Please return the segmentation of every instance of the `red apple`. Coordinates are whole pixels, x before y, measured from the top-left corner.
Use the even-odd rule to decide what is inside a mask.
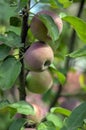
[[[26,51],[24,55],[24,61],[26,65],[29,70],[38,71],[42,71],[48,68],[53,61],[54,57],[53,51],[51,47],[47,44],[46,44],[43,42],[36,42],[32,44]]]
[[[56,25],[58,30],[59,30],[59,34],[62,32],[63,24],[61,19],[55,12],[47,10],[45,10],[38,12],[32,19],[30,29],[31,27],[31,30],[34,36],[38,39],[42,41],[47,41],[51,40],[50,35],[49,37],[48,31],[44,23],[40,20],[39,16],[41,15],[39,14],[45,14],[51,16],[51,17],[54,21]]]

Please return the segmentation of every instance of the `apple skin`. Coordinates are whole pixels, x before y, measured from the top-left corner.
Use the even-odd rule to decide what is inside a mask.
[[[27,85],[27,89],[32,92],[35,93],[41,94],[46,92],[52,85],[53,84],[53,80],[51,75],[49,71],[48,70],[44,70],[46,71],[38,72],[30,71],[26,78]]]
[[[35,114],[33,115],[28,115],[27,118],[28,119],[32,121],[34,123],[39,123],[41,120],[43,116],[43,112],[41,107],[38,105],[34,103],[30,104],[33,106]]]
[[[32,19],[30,29],[31,27],[31,30],[34,36],[38,39],[42,41],[45,41],[46,42],[51,40],[50,36],[48,35],[48,31],[46,27],[43,22],[39,19],[39,15],[41,14],[45,14],[51,16],[57,26],[58,32],[59,30],[59,36],[61,34],[63,27],[63,23],[61,19],[55,12],[47,10],[45,10],[38,12]]]
[[[45,42],[38,42],[40,41],[33,43],[26,51],[24,55],[24,61],[26,65],[26,66],[29,70],[38,71],[42,71],[48,68],[53,61],[54,57],[54,54],[52,49],[49,45],[44,43]]]

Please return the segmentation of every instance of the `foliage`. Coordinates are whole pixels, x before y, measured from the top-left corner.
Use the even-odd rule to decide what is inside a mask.
[[[40,19],[43,23],[47,29],[47,33],[48,33],[51,39],[51,43],[49,43],[55,53],[55,59],[53,63],[49,67],[49,69],[52,75],[54,83],[57,85],[61,84],[63,87],[66,82],[67,76],[66,78],[67,73],[65,74],[64,70],[66,72],[65,61],[66,57],[70,58],[75,58],[79,57],[86,56],[86,46],[84,45],[86,42],[86,24],[85,20],[76,16],[70,15],[70,13],[66,11],[71,6],[76,3],[76,0],[75,1],[71,0],[34,0],[34,2],[26,0],[1,0],[0,3],[0,58],[0,101],[0,130],[17,130],[24,129],[25,125],[29,124],[28,123],[27,115],[31,115],[30,116],[35,114],[35,110],[30,103],[28,103],[22,99],[21,98],[24,97],[24,90],[27,91],[26,88],[26,78],[28,70],[27,70],[25,65],[23,61],[24,57],[24,53],[27,48],[34,42],[39,40],[35,38],[31,32],[30,27],[31,21],[35,14],[33,13],[32,8],[33,10],[36,5],[39,5],[39,7],[35,9],[39,11],[39,8],[43,10],[40,4],[42,4],[45,10],[47,7],[47,9],[55,11],[59,15],[62,20],[64,25],[63,31],[60,35],[58,30],[54,21],[51,16],[43,14],[39,16]],[[68,110],[68,109],[60,107],[59,103],[57,103],[55,107],[52,107],[43,120],[36,124],[36,129],[39,130],[85,130],[86,128],[86,102],[83,102],[77,107],[72,111]],[[20,97],[16,102],[14,101],[8,101],[8,96],[7,98],[6,96],[7,100],[3,100],[4,98],[4,94],[8,89],[9,93],[10,91],[13,87],[17,88],[19,94],[22,93],[22,97],[20,94],[19,97]],[[69,39],[71,32],[72,29],[74,29],[78,37],[76,37],[76,45],[77,47],[77,43],[80,43],[76,50],[72,52],[68,52],[69,48],[67,43],[69,42]],[[24,17],[28,15],[28,22],[27,20],[25,24]],[[50,95],[47,97],[52,96],[53,87],[52,86]],[[18,118],[15,116],[18,114],[22,115]],[[26,31],[28,31],[26,38],[25,35],[24,35]],[[16,52],[16,48],[18,52],[17,57],[15,54]],[[21,85],[25,85],[24,88],[22,89]],[[24,25],[29,24],[28,28]],[[29,122],[33,126],[35,125],[31,122]],[[20,77],[22,80],[21,84],[20,82]],[[46,92],[46,96],[50,93]],[[82,1],[78,1],[79,4]],[[23,72],[23,74],[20,73]],[[34,5],[32,4],[35,3]]]

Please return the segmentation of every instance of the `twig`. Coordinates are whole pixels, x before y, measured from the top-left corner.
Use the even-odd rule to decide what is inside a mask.
[[[25,87],[25,80],[24,67],[24,63],[23,58],[20,57],[23,57],[23,54],[25,51],[25,44],[27,35],[28,27],[28,18],[27,5],[23,10],[22,14],[23,13],[22,17],[23,16],[22,20],[22,24],[21,37],[21,42],[23,45],[24,46],[20,48],[19,55],[20,61],[22,65],[21,71],[19,77],[20,84],[19,88],[19,92],[20,100],[25,100],[26,96]],[[23,53],[22,52],[23,50]]]

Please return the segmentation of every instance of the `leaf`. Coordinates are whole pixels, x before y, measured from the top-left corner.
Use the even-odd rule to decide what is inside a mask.
[[[10,57],[5,60],[3,62],[0,67],[0,89],[2,90],[6,90],[12,87],[14,84],[21,70],[21,63],[18,61],[13,57]]]
[[[16,15],[16,10],[15,12],[16,8],[15,7],[11,7],[9,3],[4,0],[0,0],[0,21],[2,21],[5,23],[6,26],[6,20],[8,23],[9,18],[14,15]],[[0,22],[0,23],[1,23],[2,22]]]
[[[26,122],[26,119],[22,118],[18,118],[20,119],[17,119],[13,122],[9,128],[9,130],[19,130],[23,127]]]
[[[71,58],[83,57],[81,56],[86,56],[86,46],[83,47],[67,55],[68,56],[73,57]]]
[[[9,31],[9,33],[8,31],[4,37],[4,35],[0,35],[0,41],[1,41],[6,45],[10,47],[17,48],[24,46],[21,44],[21,40],[20,36],[19,36],[15,33],[11,31]]]
[[[9,105],[9,101],[7,100],[2,100],[4,101],[0,101],[0,110],[1,110]]]
[[[2,100],[4,101],[0,101],[0,114],[6,115],[4,114],[10,113],[11,118],[13,115],[14,117],[15,112],[16,114],[16,109],[9,107],[10,103],[9,104],[8,100]]]
[[[65,83],[66,79],[64,75],[56,69],[56,67],[52,64],[51,63],[50,68],[55,74],[56,74],[59,81],[62,85]]]
[[[50,15],[40,14],[39,17],[42,22],[43,22],[46,27],[48,31],[48,34],[52,40],[52,41],[56,41],[59,37],[59,32],[57,26],[52,18],[53,17],[48,16]]]
[[[18,5],[18,10],[17,8],[18,11],[21,10],[27,5],[28,1],[29,0],[19,0]]]
[[[83,120],[86,119],[86,102],[83,103],[73,110],[71,114],[67,120],[65,122],[64,127],[60,130],[76,130],[83,125]]]
[[[53,107],[53,109],[52,107],[50,111],[53,113],[59,114],[58,113],[62,114],[66,116],[69,116],[71,113],[71,111],[67,109],[60,107]]]
[[[51,122],[49,121],[45,121],[47,122],[41,123],[39,124],[37,128],[37,130],[56,130],[56,129],[55,125]]]
[[[64,8],[68,8],[73,2],[73,0],[56,0],[61,4],[62,4]]]
[[[61,118],[58,116],[52,113],[49,113],[46,117],[47,120],[52,122],[56,127],[61,128],[63,124]]]
[[[52,6],[50,7],[57,8],[66,8],[70,6],[72,4],[73,0],[45,0],[47,1],[43,0],[40,0],[40,2],[50,4]]]
[[[20,18],[16,16],[12,16],[11,18],[10,16],[10,24],[11,26],[20,27],[21,25],[21,19]]]
[[[86,26],[86,22],[85,22],[81,19],[74,16],[64,16],[62,19],[69,23],[70,23],[77,33],[77,34],[82,41],[86,43],[86,29],[85,31]]]
[[[28,103],[24,101],[21,101],[14,103],[10,105],[10,107],[15,108],[16,108],[17,112],[18,113],[27,115],[32,114],[30,115],[34,114],[34,110],[32,106]]]
[[[11,48],[3,44],[1,45],[0,46],[0,61],[3,60],[8,56],[11,49]]]

